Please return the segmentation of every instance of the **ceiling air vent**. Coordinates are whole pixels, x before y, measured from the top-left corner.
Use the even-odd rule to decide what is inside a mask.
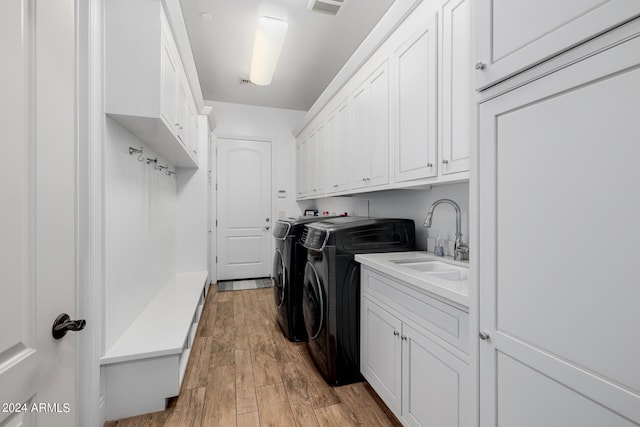
[[[345,0],[308,0],[308,9],[318,12],[332,15],[336,15],[343,4],[344,4]]]

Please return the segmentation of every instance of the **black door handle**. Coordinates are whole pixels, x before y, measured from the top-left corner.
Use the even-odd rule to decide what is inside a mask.
[[[65,313],[58,315],[53,324],[52,330],[52,334],[54,339],[60,339],[65,336],[68,331],[79,331],[85,328],[86,322],[84,319],[76,320],[71,320],[69,315]]]

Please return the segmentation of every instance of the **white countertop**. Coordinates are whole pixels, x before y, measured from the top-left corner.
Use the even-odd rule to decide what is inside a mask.
[[[401,252],[366,254],[355,254],[355,260],[363,265],[407,283],[419,289],[441,297],[467,308],[469,307],[468,280],[454,281],[440,278],[425,272],[420,272],[398,263],[392,262],[397,260],[426,261],[431,260],[445,262],[460,267],[469,269],[469,261],[455,261],[450,257],[439,257],[424,251],[417,251],[413,252]]]

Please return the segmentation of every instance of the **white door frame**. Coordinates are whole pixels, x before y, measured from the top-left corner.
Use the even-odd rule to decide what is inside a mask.
[[[103,0],[76,0],[77,108],[76,151],[77,233],[78,239],[76,299],[76,313],[88,321],[84,333],[78,335],[77,364],[77,375],[78,411],[77,418],[78,426],[102,426],[105,420],[100,381],[100,356],[102,352],[103,319],[102,298],[104,280],[103,267],[103,225],[104,221],[103,162],[103,141],[104,119],[102,93],[103,77],[102,73],[103,57],[102,47],[103,35]]]
[[[273,180],[275,156],[275,142],[278,138],[265,136],[226,134],[218,134],[214,132],[214,139],[213,143],[214,147],[213,161],[216,166],[214,175],[215,179],[215,197],[212,198],[214,204],[212,214],[212,221],[214,225],[215,240],[212,247],[214,252],[211,256],[216,257],[219,252],[217,234],[218,234],[217,221],[218,192],[217,191],[218,178],[217,161],[217,144],[220,139],[244,140],[249,141],[266,142],[271,144],[271,193],[270,197],[271,203],[270,213],[271,223],[277,218],[275,215],[276,204],[273,193]],[[216,276],[211,278],[213,283],[218,281],[218,273],[216,261],[214,260]],[[270,259],[273,259],[275,244],[270,245]]]

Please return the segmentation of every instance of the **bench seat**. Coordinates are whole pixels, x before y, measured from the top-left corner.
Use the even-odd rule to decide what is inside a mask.
[[[208,272],[198,272],[178,273],[168,281],[112,347],[108,349],[100,360],[104,369],[106,390],[106,415],[108,421],[165,409],[166,399],[178,395],[204,303],[209,283]]]

